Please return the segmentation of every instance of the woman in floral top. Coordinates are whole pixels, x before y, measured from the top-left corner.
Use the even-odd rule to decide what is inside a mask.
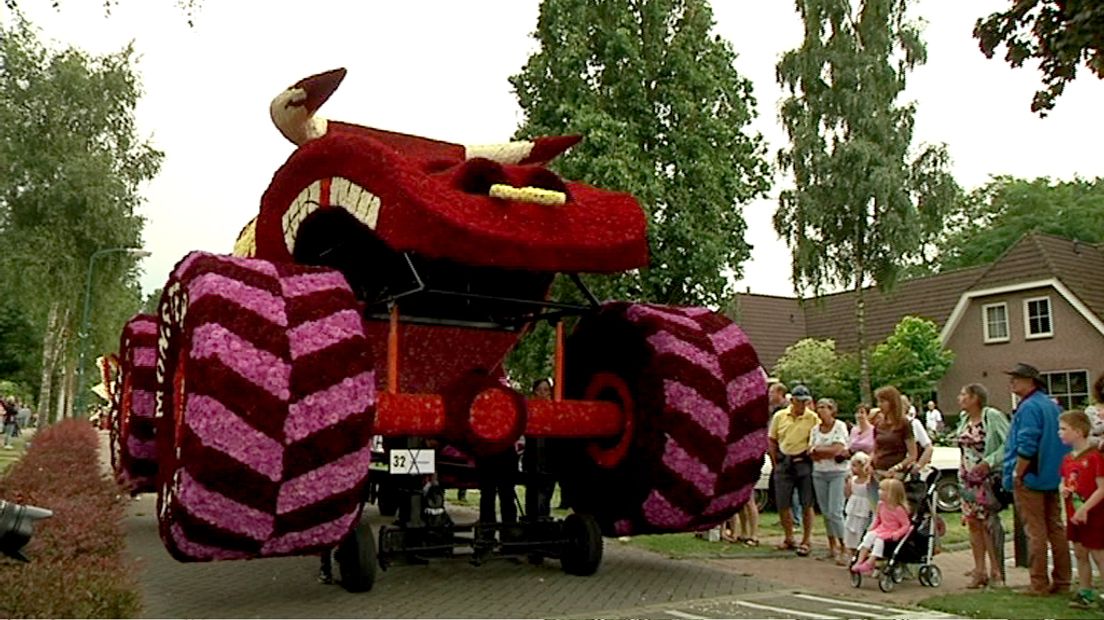
[[[992,480],[1001,467],[1004,443],[1008,433],[1009,422],[1001,411],[987,406],[987,390],[981,384],[971,384],[962,388],[958,396],[958,401],[961,408],[956,434],[961,453],[959,476],[961,483],[962,515],[970,533],[971,548],[975,565],[968,588],[980,588],[990,583],[1003,585],[1003,549],[998,549],[994,541],[1003,539],[1003,534],[997,530],[1003,527],[998,514],[1000,506],[993,493]],[[987,573],[985,560],[988,555],[990,566]]]

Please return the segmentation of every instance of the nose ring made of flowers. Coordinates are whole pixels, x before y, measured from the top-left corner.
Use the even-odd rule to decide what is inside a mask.
[[[575,500],[575,510],[595,515],[605,536],[686,531],[710,527],[733,515],[750,498],[766,448],[767,404],[765,375],[745,334],[727,318],[706,309],[615,302],[603,305],[599,312],[582,320],[567,343],[567,392],[571,398],[586,397],[595,376],[605,372],[620,378],[631,393],[632,431],[625,458],[613,467],[602,467],[591,458],[576,453],[562,463],[567,472],[564,483]],[[616,398],[612,390],[598,390],[597,399]]]

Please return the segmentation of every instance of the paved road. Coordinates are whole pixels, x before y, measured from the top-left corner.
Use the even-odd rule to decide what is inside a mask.
[[[678,562],[613,541],[607,541],[605,558],[597,575],[579,578],[564,574],[552,560],[539,567],[502,559],[475,568],[462,559],[437,561],[425,566],[396,566],[380,575],[371,593],[348,594],[338,586],[324,586],[315,582],[318,566],[315,558],[288,558],[195,564],[180,564],[167,555],[157,534],[154,496],[146,495],[132,501],[127,521],[129,550],[138,563],[147,617],[508,617],[591,616],[602,610],[619,610],[765,592],[778,587],[748,576],[742,576],[697,562]]]
[[[613,619],[645,618],[683,620],[709,620],[725,618],[736,618],[834,620],[865,618],[880,620],[901,619],[948,619],[956,617],[937,611],[909,609],[904,607],[870,603],[799,591],[787,591],[777,590],[763,593],[653,606],[619,611],[614,614],[601,616]]]

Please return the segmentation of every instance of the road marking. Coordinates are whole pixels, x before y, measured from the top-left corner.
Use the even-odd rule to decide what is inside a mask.
[[[834,616],[802,611],[788,608],[778,607],[756,604],[740,600],[734,601],[737,605],[764,611],[771,611],[786,614],[788,618],[791,615],[807,617],[816,620],[838,620],[840,616]]]
[[[665,610],[665,612],[673,616],[687,620],[710,620],[708,617],[695,615],[675,610]]]
[[[867,619],[880,620],[897,620],[902,617],[899,615],[878,615],[866,613],[862,616]],[[857,612],[855,609],[836,608],[830,608],[827,610],[844,614],[846,617],[850,617]]]
[[[846,600],[841,600],[828,597],[824,597],[801,593],[795,593],[794,597],[817,602],[826,603],[873,610],[891,612],[898,614],[914,614],[916,610],[907,610],[888,607],[880,605],[857,602]]]

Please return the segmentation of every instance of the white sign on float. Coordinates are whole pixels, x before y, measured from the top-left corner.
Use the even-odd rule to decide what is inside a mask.
[[[388,456],[389,472],[393,475],[419,475],[435,473],[435,450],[409,449],[389,450]]]

